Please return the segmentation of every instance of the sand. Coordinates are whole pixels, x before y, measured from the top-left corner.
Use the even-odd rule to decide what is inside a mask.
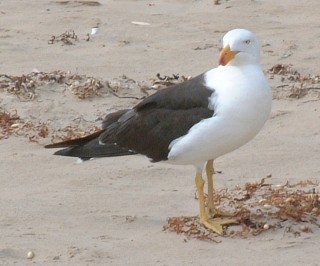
[[[284,91],[296,83],[286,80],[284,87],[280,76],[274,76],[267,71],[277,64],[289,64],[301,74],[319,75],[319,1],[262,1],[220,1],[221,5],[214,5],[213,1],[160,1],[103,0],[97,1],[12,1],[0,1],[0,74],[19,76],[35,71],[48,72],[59,70],[104,80],[116,79],[123,74],[139,82],[148,82],[159,73],[170,76],[175,73],[187,76],[194,76],[216,66],[222,35],[231,28],[244,27],[256,33],[262,44],[262,66],[270,80],[274,93],[272,114],[261,133],[247,145],[216,160],[216,169],[223,172],[216,176],[217,189],[230,188],[259,180],[272,173],[272,184],[309,180],[320,181],[320,109],[319,84],[314,84],[304,97],[292,96],[292,91]],[[50,137],[42,138],[37,135],[37,142],[31,142],[29,136],[12,134],[0,140],[0,265],[262,265],[320,265],[319,245],[320,232],[319,227],[311,233],[302,233],[298,236],[282,230],[268,230],[260,235],[243,238],[217,237],[218,243],[193,239],[162,230],[169,216],[197,215],[198,203],[194,198],[194,167],[180,167],[162,163],[152,164],[142,156],[100,159],[76,165],[74,158],[64,158],[52,155],[53,151],[42,147],[51,142]],[[0,111],[17,112],[21,119],[39,124],[50,120],[50,130],[62,128],[71,123],[87,128],[101,124],[96,119],[111,111],[136,104],[139,100],[132,98],[119,98],[104,90],[100,97],[81,99],[74,96],[64,85],[56,83],[37,87],[35,98],[31,100],[22,99],[0,87]],[[73,29],[77,36],[70,46],[61,41],[50,42],[52,38]],[[87,34],[98,24],[98,32],[87,41]],[[26,258],[28,251],[33,251],[35,255],[31,262]],[[126,90],[128,95],[142,94],[139,90]],[[148,23],[150,25],[136,25],[131,21]]]

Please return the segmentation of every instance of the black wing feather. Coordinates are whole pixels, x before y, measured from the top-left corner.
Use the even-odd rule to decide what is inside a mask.
[[[74,139],[52,144],[46,145],[45,148],[61,148],[68,147],[65,149],[59,150],[53,154],[57,155],[66,156],[78,157],[84,160],[87,160],[94,157],[112,157],[117,156],[130,155],[135,154],[134,152],[126,149],[119,146],[114,143],[106,143],[102,146],[99,142],[99,136],[105,131],[104,128],[105,128],[114,123],[125,113],[128,112],[128,109],[124,109],[107,115],[104,120],[102,130],[81,138]]]
[[[70,147],[65,149],[57,151],[55,154],[59,155],[79,157],[83,159],[87,159],[91,157],[105,157],[126,155],[138,153],[146,155],[155,162],[167,159],[169,151],[169,144],[174,140],[186,134],[192,126],[204,119],[213,116],[214,111],[208,108],[209,104],[209,98],[212,94],[213,90],[206,87],[203,80],[204,76],[203,74],[192,79],[176,85],[164,89],[150,96],[141,102],[132,109],[123,110],[107,115],[103,123],[102,130],[83,138],[60,143],[47,145],[46,148]]]
[[[167,159],[169,151],[168,147],[171,141],[186,134],[191,127],[203,119],[211,117],[214,112],[208,108],[209,102],[208,98],[214,92],[203,85],[203,74],[193,79],[185,82],[162,90],[150,96],[126,113],[115,123],[106,128],[105,132],[100,137],[101,142],[115,142],[120,146],[134,151],[147,156],[155,162]]]
[[[67,156],[78,157],[82,159],[83,160],[87,160],[91,158],[107,157],[111,157],[129,155],[135,154],[134,152],[130,151],[112,143],[106,143],[105,145],[101,145],[99,142],[99,138],[96,138],[86,143],[80,144],[77,146],[69,147],[65,149],[59,150],[54,153],[56,155]]]

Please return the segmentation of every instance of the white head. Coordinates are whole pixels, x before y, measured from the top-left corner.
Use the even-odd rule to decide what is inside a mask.
[[[223,38],[223,49],[220,54],[219,63],[221,65],[233,65],[256,64],[260,64],[260,46],[258,40],[255,35],[251,32],[245,29],[235,29],[226,33],[226,34]]]

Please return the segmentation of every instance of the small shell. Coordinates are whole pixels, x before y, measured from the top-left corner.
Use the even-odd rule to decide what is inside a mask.
[[[98,27],[92,27],[91,30],[91,35],[93,35],[97,33],[98,29]]]
[[[27,254],[27,259],[31,259],[30,260],[34,258],[35,254],[33,251],[29,251]]]
[[[306,232],[310,230],[309,229],[307,226],[303,225],[302,226],[301,224],[300,229],[302,232]]]
[[[268,230],[270,227],[270,225],[268,224],[264,224],[264,227],[263,225],[264,230]]]
[[[147,26],[151,24],[146,22],[132,21],[131,23],[135,25],[143,26]]]
[[[273,207],[272,206],[268,204],[264,204],[263,207],[265,210],[269,210]]]
[[[17,123],[15,124],[13,124],[9,127],[13,129],[15,128],[18,128],[19,126],[19,124]]]
[[[79,81],[74,81],[71,86],[72,86],[72,88],[80,87],[78,86],[80,85]]]
[[[161,85],[159,84],[155,84],[151,86],[152,89],[156,89],[157,90],[161,88]]]
[[[294,199],[289,197],[290,198],[285,199],[285,203],[288,203],[289,204],[294,202],[295,200]]]

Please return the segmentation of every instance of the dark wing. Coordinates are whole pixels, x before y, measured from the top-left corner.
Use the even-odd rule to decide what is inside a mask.
[[[65,141],[53,144],[46,145],[45,148],[61,148],[68,147],[65,149],[59,150],[53,154],[57,155],[78,157],[84,160],[87,160],[94,157],[110,157],[128,155],[135,154],[134,152],[130,151],[119,146],[114,143],[106,143],[102,146],[99,142],[99,136],[104,132],[104,128],[102,130],[81,138],[70,140]],[[128,111],[128,109],[124,110],[121,110],[110,114],[105,117],[103,124],[103,128],[117,121],[122,115]]]
[[[208,108],[209,103],[208,99],[213,92],[204,85],[203,74],[192,79],[176,85],[169,87],[158,92],[145,99],[131,110],[123,114],[117,121],[106,126],[104,131],[100,136],[100,141],[104,143],[115,143],[125,149],[133,151],[137,153],[143,154],[150,158],[155,162],[163,160],[167,160],[167,156],[169,152],[168,148],[171,141],[186,134],[191,127],[203,119],[211,117],[215,111]]]
[[[191,127],[203,119],[211,117],[215,111],[208,108],[209,103],[208,99],[213,92],[204,85],[203,74],[192,79],[176,85],[164,89],[150,96],[130,110],[123,110],[107,115],[103,123],[102,130],[85,137],[73,140],[47,145],[46,148],[54,148],[69,147],[58,151],[57,150],[56,155],[70,156],[79,157],[83,159],[89,159],[93,157],[109,157],[134,154],[137,153],[143,154],[155,161],[167,160],[167,156],[169,152],[168,148],[171,141],[186,134]]]

